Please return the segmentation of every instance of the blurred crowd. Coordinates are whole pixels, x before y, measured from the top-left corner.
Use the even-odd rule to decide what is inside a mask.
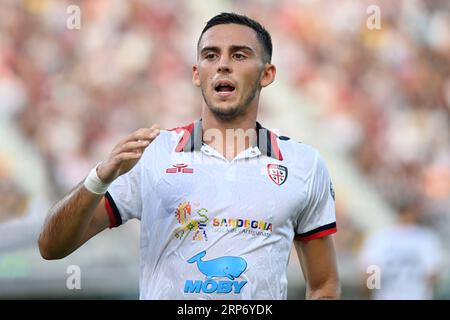
[[[288,84],[314,101],[323,122],[336,140],[337,151],[347,154],[393,207],[411,201],[420,206],[424,219],[445,231],[450,225],[450,3],[444,0],[373,1],[380,7],[380,29],[371,29],[365,24],[372,12],[367,12],[368,1],[255,1],[228,1],[230,7],[259,20],[268,28],[278,46],[274,47],[274,59],[279,69],[288,70]],[[201,97],[190,82],[192,64],[195,60],[196,39],[205,22],[189,18],[194,14],[186,1],[128,1],[98,0],[94,1],[6,0],[1,3],[0,18],[0,108],[2,116],[16,123],[31,144],[35,145],[45,161],[55,198],[59,197],[81,180],[93,165],[104,157],[118,140],[139,127],[158,123],[164,128],[178,126],[199,116]],[[80,30],[66,28],[68,4],[79,4],[82,15]],[[2,177],[2,188],[13,194],[9,180]],[[24,197],[19,189],[11,201],[18,201]]]
[[[72,30],[65,26],[70,15],[66,13],[67,1],[44,1],[3,1],[0,13],[0,87],[8,94],[2,104],[2,112],[10,112],[29,140],[36,145],[46,161],[57,196],[74,186],[95,163],[104,157],[118,139],[139,127],[158,122],[163,127],[191,118],[195,112],[195,93],[186,81],[190,76],[192,57],[184,52],[194,51],[186,47],[186,20],[181,16],[187,14],[181,2],[133,2],[102,0],[98,1],[78,1],[81,11],[81,28]]]
[[[274,4],[270,11],[275,14],[275,19],[270,19],[274,29],[281,31],[282,42],[283,69],[290,70],[289,75],[291,84],[316,101],[322,118],[332,136],[336,138],[336,148],[350,156],[363,173],[375,186],[392,207],[397,208],[409,203],[420,207],[424,220],[447,234],[450,226],[450,1],[357,1],[345,0],[333,2],[281,1]],[[378,29],[371,27],[372,17],[380,18]],[[379,16],[371,9],[370,4],[377,4]]]

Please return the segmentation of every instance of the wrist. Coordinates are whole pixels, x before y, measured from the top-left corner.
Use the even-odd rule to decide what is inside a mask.
[[[97,169],[100,164],[99,162],[93,169],[92,169],[84,181],[84,187],[92,193],[101,195],[105,194],[110,184],[103,181],[99,178],[97,173]]]

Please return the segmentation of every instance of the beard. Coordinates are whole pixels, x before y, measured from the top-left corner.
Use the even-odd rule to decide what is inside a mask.
[[[256,80],[244,98],[242,103],[237,102],[237,105],[232,106],[226,109],[212,103],[208,98],[205,92],[204,87],[201,87],[202,96],[206,104],[209,109],[215,116],[221,120],[225,121],[229,121],[235,119],[247,110],[258,91],[260,89],[258,84],[259,82],[259,76]]]

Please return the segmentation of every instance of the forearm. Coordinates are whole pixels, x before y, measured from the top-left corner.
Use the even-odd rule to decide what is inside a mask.
[[[307,242],[298,241],[294,242],[305,279],[307,285],[306,294],[306,299],[340,299],[340,283],[337,265],[337,261],[334,246],[334,241],[332,235],[320,238],[311,240]]]
[[[38,243],[42,257],[46,259],[59,259],[68,255],[96,234],[108,227],[109,221],[105,208],[100,203],[103,197],[104,188],[120,176],[131,170],[137,163],[148,146],[159,134],[159,127],[155,125],[149,129],[145,128],[138,129],[116,145],[107,159],[99,164],[86,178],[86,187],[81,183],[58,203],[51,208],[40,235]],[[90,191],[85,188],[88,187]]]
[[[59,259],[66,256],[78,248],[81,240],[85,234],[94,215],[97,206],[102,198],[102,195],[94,194],[90,192],[81,183],[61,200],[54,205],[50,210],[43,227],[38,241],[41,254],[45,259]]]

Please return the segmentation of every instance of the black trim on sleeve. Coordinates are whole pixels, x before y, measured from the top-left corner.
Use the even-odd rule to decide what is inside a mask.
[[[109,192],[106,192],[105,195],[108,201],[113,213],[116,220],[116,226],[118,226],[122,224],[122,221],[121,216],[117,207],[112,197]]]
[[[308,237],[319,232],[334,228],[336,228],[336,222],[334,222],[317,228],[312,230],[305,233],[300,234],[296,234],[295,237],[299,237],[304,238]]]

